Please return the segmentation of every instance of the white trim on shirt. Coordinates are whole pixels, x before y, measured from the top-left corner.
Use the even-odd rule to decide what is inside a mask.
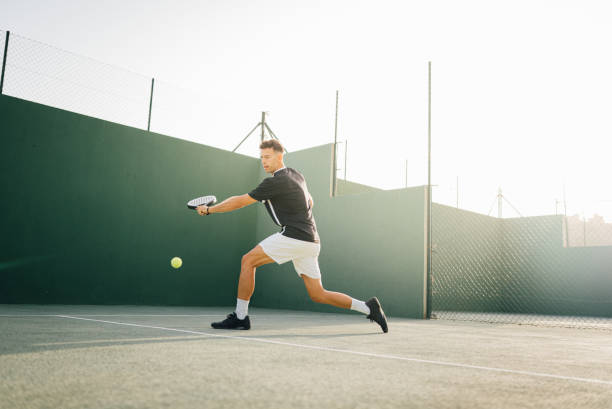
[[[282,226],[278,218],[277,217],[273,207],[272,203],[270,199],[268,199],[267,202],[269,206],[270,210],[277,225]]]

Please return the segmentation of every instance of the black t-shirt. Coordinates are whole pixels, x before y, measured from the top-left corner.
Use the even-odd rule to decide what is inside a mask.
[[[301,173],[291,168],[283,168],[275,172],[273,176],[265,179],[253,190],[248,194],[254,199],[263,203],[274,222],[282,228],[281,233],[287,237],[305,241],[319,243],[319,238],[309,201],[310,197],[304,177]]]

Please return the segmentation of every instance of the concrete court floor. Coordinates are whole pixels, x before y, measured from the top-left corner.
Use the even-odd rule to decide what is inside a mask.
[[[377,326],[356,313],[329,314],[252,308],[250,312],[253,328],[249,331],[221,331],[210,328],[209,323],[224,317],[232,309],[222,308],[113,306],[58,306],[0,305],[0,408],[318,408],[612,408],[612,331],[486,324],[436,320],[389,319],[390,333],[382,334]]]

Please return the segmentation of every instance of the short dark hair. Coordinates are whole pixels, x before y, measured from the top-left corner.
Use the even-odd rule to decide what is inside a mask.
[[[262,142],[259,147],[260,149],[264,149],[271,148],[275,151],[280,152],[284,152],[284,148],[280,142],[278,140],[274,139],[270,139]]]

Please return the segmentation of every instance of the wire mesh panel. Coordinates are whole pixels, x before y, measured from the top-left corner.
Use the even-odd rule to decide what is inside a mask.
[[[546,216],[505,219],[486,216],[434,203],[432,207],[432,304],[433,314],[436,318],[494,322],[587,327],[612,329],[612,246],[598,246],[578,248],[567,247],[566,226],[563,216]]]
[[[3,94],[127,125],[146,129],[148,116],[151,79],[144,76],[81,56],[11,33],[9,38]]]
[[[433,203],[432,208],[432,262],[434,310],[467,311],[487,311],[495,308],[502,291],[500,282],[494,279],[500,264],[498,248],[500,231],[499,225],[491,218],[475,213],[463,211]]]

